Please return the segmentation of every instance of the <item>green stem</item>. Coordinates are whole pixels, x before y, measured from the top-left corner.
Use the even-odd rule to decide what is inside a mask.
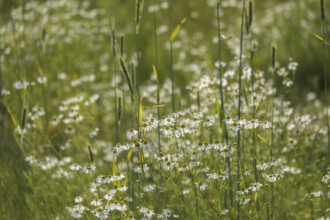
[[[175,105],[174,84],[174,80],[173,63],[173,47],[172,42],[173,41],[169,40],[170,50],[170,69],[171,88],[171,97],[172,113],[175,111]],[[168,15],[169,31],[172,29],[171,20],[171,1],[169,0],[167,0],[169,6],[168,7]],[[170,32],[169,33],[169,37],[171,34],[171,32]]]
[[[241,101],[242,89],[241,80],[243,69],[243,63],[242,59],[243,53],[243,45],[244,25],[244,20],[245,4],[245,0],[243,0],[242,8],[241,23],[240,43],[239,65],[239,74],[238,83],[239,89],[238,87],[239,92],[238,97],[238,106],[237,120],[238,122],[241,118]],[[237,191],[241,191],[240,184],[240,151],[241,137],[240,128],[238,128],[237,133]],[[238,200],[237,202],[237,220],[241,219],[240,218],[240,204]]]
[[[222,126],[224,131],[223,134],[223,139],[224,139],[227,146],[229,145],[229,138],[226,123],[224,122],[225,112],[224,104],[223,91],[222,78],[222,74],[221,59],[222,61],[221,54],[221,36],[220,15],[220,0],[218,0],[217,7],[217,21],[218,41],[218,61],[219,65],[218,69],[219,85],[219,90],[221,105],[220,118],[219,116],[221,128]],[[226,159],[229,175],[230,195],[230,202],[232,206],[233,204],[233,192],[231,172],[231,168],[230,159],[228,158]],[[224,205],[226,209],[227,208],[226,201],[226,195],[225,197],[225,201]]]

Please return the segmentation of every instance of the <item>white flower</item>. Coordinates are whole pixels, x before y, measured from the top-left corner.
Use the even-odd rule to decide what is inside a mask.
[[[8,90],[2,89],[1,94],[2,96],[6,96],[10,95],[10,91]]]
[[[70,169],[74,171],[78,171],[81,170],[81,166],[77,164],[72,164],[71,166],[70,164]]]
[[[156,186],[157,185],[152,184],[154,185],[148,185],[143,188],[143,191],[148,192],[153,192],[155,190]]]
[[[215,180],[220,178],[220,175],[217,173],[213,172],[213,173],[206,174],[209,179]]]
[[[83,172],[87,174],[94,173],[96,169],[97,168],[93,165],[88,165],[90,166],[87,166],[83,168]]]
[[[103,204],[101,199],[95,199],[91,201],[91,205],[96,206],[101,206]]]
[[[58,73],[57,77],[59,78],[57,79],[64,80],[68,77],[67,76],[66,73],[62,72],[63,73]]]
[[[41,84],[43,84],[47,82],[47,78],[44,76],[40,76],[37,78],[37,82]]]
[[[128,130],[126,134],[127,136],[127,138],[132,139],[137,137],[138,133],[138,131],[133,129],[129,129],[131,130]]]
[[[288,65],[288,69],[294,71],[297,69],[298,65],[298,63],[296,62],[290,62]]]
[[[325,176],[323,176],[321,181],[323,182],[321,183],[328,184],[330,183],[330,173],[326,174]]]
[[[79,196],[77,198],[76,196],[74,200],[75,202],[76,203],[81,203],[83,200],[83,198]]]
[[[24,89],[28,87],[30,84],[29,82],[23,81],[18,81],[13,83],[13,87],[18,90]]]

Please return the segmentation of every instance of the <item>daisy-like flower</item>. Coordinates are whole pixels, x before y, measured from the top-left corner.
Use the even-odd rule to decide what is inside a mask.
[[[241,201],[240,202],[241,205],[245,205],[249,203],[251,200],[250,198],[247,198]]]
[[[262,123],[261,122],[260,126],[265,129],[271,128],[272,126],[271,122],[267,122],[269,121]]]
[[[18,81],[13,83],[13,87],[18,90],[24,89],[28,87],[30,84],[29,82],[23,81]]]
[[[256,183],[252,183],[248,189],[249,190],[251,190],[253,192],[259,191],[263,185],[261,183],[257,182]]]
[[[220,215],[225,216],[223,215],[228,215],[229,211],[230,210],[225,209],[221,211],[220,214]]]
[[[193,118],[190,122],[190,126],[193,128],[199,126],[201,124],[201,120],[197,119],[198,118]]]
[[[283,175],[281,174],[262,174],[264,178],[265,178],[267,182],[273,183],[277,181],[279,179],[283,177]]]
[[[74,218],[82,218],[83,215],[86,210],[90,210],[88,208],[80,204],[78,204],[72,207],[67,207],[67,211],[68,210],[71,217]]]
[[[171,138],[173,135],[173,131],[171,127],[167,126],[166,126],[160,130],[163,135],[168,138]]]
[[[152,184],[154,185],[148,185],[144,187],[143,186],[143,191],[148,192],[152,192],[156,189],[156,185]]]
[[[45,84],[47,82],[47,78],[44,76],[40,76],[37,78],[37,82],[41,84]]]
[[[66,73],[62,72],[57,74],[57,78],[60,80],[65,80],[67,77]]]
[[[269,164],[267,163],[259,163],[259,165],[258,163],[256,167],[257,169],[257,170],[261,171],[259,170],[265,170],[269,168]]]
[[[195,183],[196,187],[202,191],[207,190],[205,189],[209,186],[208,185],[205,181],[204,183],[200,182],[199,183]]]
[[[128,130],[126,134],[128,139],[132,139],[137,137],[138,133],[138,131],[137,131],[132,128],[129,130]]]
[[[203,117],[203,113],[201,111],[197,111],[190,114],[190,116],[191,118],[196,119],[201,119]]]
[[[10,95],[10,91],[5,89],[2,89],[1,94],[2,96],[6,96]]]
[[[91,203],[92,206],[96,206],[97,207],[102,206],[103,203],[101,199],[95,198],[97,199],[92,200]]]
[[[109,215],[109,210],[105,209],[103,209],[100,207],[97,208],[97,209],[93,211],[94,216],[100,219],[107,219]]]
[[[155,214],[154,210],[146,208],[147,207],[140,207],[139,211],[142,215],[143,213],[143,219],[148,220],[154,219],[152,218],[156,215]]]
[[[80,203],[83,202],[83,198],[79,196],[78,196],[74,198],[74,202],[76,203]]]
[[[322,178],[321,182],[325,184],[329,184],[330,182],[330,169],[328,168],[329,169],[327,174],[324,176]]]
[[[290,62],[288,65],[288,69],[292,71],[295,71],[297,69],[298,65],[298,63],[296,62]]]
[[[307,198],[316,198],[321,197],[324,193],[321,191],[315,191],[317,192],[312,192],[306,195]]]
[[[209,179],[215,180],[220,178],[220,175],[218,173],[214,172],[206,174]]]
[[[112,203],[107,205],[106,204],[106,209],[111,211],[115,210],[120,211],[127,211],[127,205],[123,203]]]
[[[81,168],[81,165],[77,164],[71,164],[69,168],[74,171],[78,171],[81,170],[82,166]]]
[[[184,189],[182,192],[183,195],[189,194],[191,190],[192,189]]]
[[[208,127],[211,127],[215,122],[215,120],[210,118],[209,118],[205,119],[205,120],[203,124],[204,125]]]
[[[222,146],[221,150],[220,148],[221,152],[220,155],[223,157],[230,157],[230,151],[228,146]]]
[[[96,168],[96,166],[94,165],[89,165],[83,168],[83,172],[86,174],[90,174],[95,172]]]

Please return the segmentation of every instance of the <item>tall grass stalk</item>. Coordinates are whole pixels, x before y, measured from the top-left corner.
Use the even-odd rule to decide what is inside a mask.
[[[276,48],[273,44],[272,47],[272,51],[271,55],[272,59],[272,90],[273,88],[271,102],[271,121],[272,125],[271,134],[270,153],[270,161],[273,162],[273,153],[275,133],[274,118],[274,105],[275,87],[275,73],[276,55]],[[273,219],[274,213],[274,183],[271,183],[271,191],[270,210],[270,219]],[[273,170],[271,166],[271,171]]]
[[[155,59],[155,63],[157,86],[157,105],[161,104],[160,103],[160,97],[159,92],[160,94],[160,88],[158,76],[157,69],[158,71],[158,44],[157,33],[157,29],[156,10],[156,2],[157,1],[153,0],[153,17],[154,39]],[[160,153],[161,151],[161,146],[160,131],[160,127],[159,122],[157,127],[158,145],[158,149]],[[160,108],[157,108],[157,120],[160,121],[161,117],[160,112]]]
[[[115,110],[114,115],[115,113],[115,133],[116,131],[115,138],[117,144],[119,140],[119,139],[120,117],[119,119],[118,109],[119,99],[117,93],[117,86],[118,88],[117,81],[116,77],[117,79],[116,65],[113,65],[113,73],[114,71],[113,79],[114,95],[114,99],[115,107],[114,105]],[[111,37],[112,39],[112,50],[113,60],[116,60],[117,58],[116,45],[116,33],[114,29],[113,28]]]
[[[171,89],[171,98],[172,114],[175,110],[175,103],[174,86],[174,79],[173,62],[173,48],[172,41],[170,38],[169,43],[169,59],[170,71]],[[169,38],[171,35],[172,26],[171,13],[171,0],[167,0],[168,4],[168,18],[169,34]]]
[[[119,60],[120,66],[124,77],[126,81],[130,91],[131,99],[131,103],[134,104],[134,87],[132,82],[131,77],[128,70],[125,62],[122,56],[121,58],[120,56]]]
[[[328,81],[326,65],[327,55],[327,44],[326,33],[327,35],[326,26],[325,6],[325,4],[324,0],[320,0],[321,17],[322,25],[322,34],[324,39],[323,44],[323,72],[324,76],[325,96],[326,100],[327,100],[325,104],[326,108],[326,117],[327,137],[328,147],[329,161],[330,159],[330,134],[329,111],[329,99],[330,97],[328,97]]]
[[[198,193],[196,185],[194,178],[194,176],[192,172],[190,170],[189,174],[191,175],[189,175],[192,181],[193,191],[194,191],[195,203],[195,207],[197,218],[198,220],[202,219],[200,217],[199,206],[199,202],[200,198],[198,197]]]
[[[139,131],[139,123],[138,120],[141,116],[139,115],[140,113],[138,110],[138,109],[140,102],[140,88],[139,90],[140,84],[140,72],[141,74],[139,62],[140,56],[140,39],[139,30],[142,17],[143,8],[144,2],[143,0],[136,0],[136,15],[135,19],[136,35],[136,63],[137,69],[135,74],[132,75],[135,76],[136,82],[135,87],[137,98],[136,96],[137,102],[135,107],[136,113],[137,125],[138,129],[137,130]],[[140,136],[140,132],[139,132],[139,136]]]
[[[27,112],[27,107],[23,104],[24,107],[23,107],[21,119],[21,148],[24,150],[23,142],[24,138],[24,131],[26,122]]]
[[[243,69],[243,45],[244,25],[245,5],[245,0],[243,0],[242,4],[241,25],[240,41],[239,60],[239,64],[238,89],[238,102],[237,121],[239,122],[241,118],[241,108],[242,102],[241,104],[242,89],[242,85],[241,81]],[[237,133],[237,191],[238,193],[241,189],[240,184],[241,184],[240,179],[240,153],[241,137],[240,128],[238,128]],[[237,220],[241,219],[240,218],[240,203],[241,202],[237,201]]]
[[[220,10],[220,5],[221,1],[219,0],[218,0],[217,5],[217,22],[218,42],[218,62],[219,66],[218,67],[219,87],[219,92],[221,105],[220,116],[219,114],[220,125],[223,129],[223,140],[225,140],[226,145],[229,146],[229,140],[227,127],[225,121],[224,122],[225,114],[224,102],[223,93],[222,76],[222,72],[221,59],[222,61],[221,52],[221,44],[222,40],[221,33]],[[233,204],[233,199],[234,201],[233,194],[232,180],[231,171],[231,164],[230,159],[228,156],[226,159],[228,169],[229,177],[229,187],[230,187],[229,191],[230,197],[230,201],[231,207]],[[227,205],[226,198],[224,202],[225,209]]]
[[[5,115],[5,107],[3,102],[3,98],[2,91],[3,91],[2,86],[3,80],[2,73],[3,75],[2,70],[2,55],[0,52],[0,128],[3,130],[5,126],[5,121],[4,123]],[[0,48],[2,44],[2,40],[0,35]]]
[[[250,57],[251,79],[251,84],[252,104],[252,119],[255,120],[256,118],[255,88],[254,86],[255,82],[254,63],[253,64],[254,58],[255,46],[252,42],[252,33],[251,29],[253,21],[253,1],[251,0],[249,2],[249,6],[247,16],[247,22],[246,20],[247,27],[247,31],[250,36],[249,37]],[[256,135],[256,131],[255,127],[252,131],[252,148],[254,152],[253,153],[253,162],[254,176],[255,182],[259,182],[258,178],[257,163],[257,156]],[[257,197],[256,202],[256,207],[257,217],[260,209],[259,200]]]

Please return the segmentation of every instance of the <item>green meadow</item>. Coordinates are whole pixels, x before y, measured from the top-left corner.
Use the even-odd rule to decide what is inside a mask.
[[[181,1],[177,0],[47,0],[0,0],[0,219],[119,219],[180,219],[195,220],[212,219],[316,219],[321,220],[330,219],[330,63],[330,3],[323,0],[286,1],[230,0]]]

